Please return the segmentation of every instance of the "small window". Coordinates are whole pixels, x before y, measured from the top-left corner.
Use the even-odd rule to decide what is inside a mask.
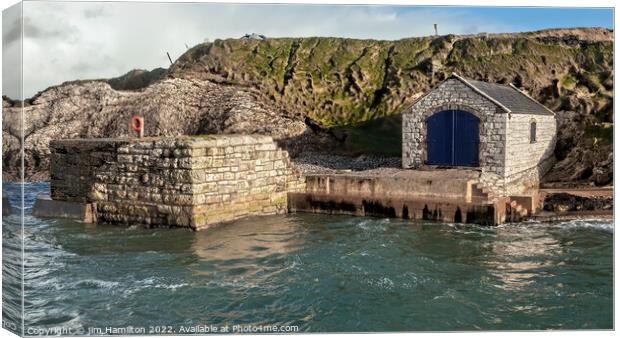
[[[532,121],[530,124],[530,143],[535,143],[536,141],[536,132],[537,126],[535,121]]]

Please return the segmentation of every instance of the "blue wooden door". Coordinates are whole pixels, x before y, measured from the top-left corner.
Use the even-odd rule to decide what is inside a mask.
[[[427,147],[428,155],[427,159],[428,164],[437,165],[452,165],[452,146],[453,142],[452,138],[453,134],[453,115],[452,111],[443,111],[435,114],[427,120]]]
[[[479,165],[479,119],[474,115],[465,111],[455,110],[437,112],[427,120],[427,163],[433,165],[460,166],[470,166],[475,167]]]

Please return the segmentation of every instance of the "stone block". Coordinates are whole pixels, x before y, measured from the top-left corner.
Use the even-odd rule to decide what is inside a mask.
[[[125,224],[139,223],[149,226],[188,226],[197,229],[218,222],[253,214],[278,213],[282,211],[282,193],[289,189],[304,189],[305,182],[297,172],[293,172],[287,153],[278,148],[270,137],[242,135],[227,135],[192,138],[186,137],[175,139],[107,141],[95,142],[85,140],[57,141],[51,147],[51,186],[52,196],[59,201],[78,201],[84,203],[96,202],[98,221]],[[209,216],[202,215],[198,205],[208,205]],[[251,188],[255,184],[260,185],[255,189]]]
[[[45,197],[38,197],[35,202],[32,213],[34,217],[55,218],[62,218],[73,219],[85,222],[86,223],[91,223],[95,222],[94,205],[91,203],[86,203],[62,201],[58,201]]]

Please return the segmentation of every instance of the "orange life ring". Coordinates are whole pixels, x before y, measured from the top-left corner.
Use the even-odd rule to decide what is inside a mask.
[[[143,120],[140,116],[136,115],[134,117],[133,115],[131,122],[131,126],[134,131],[138,132],[142,131],[143,127]]]

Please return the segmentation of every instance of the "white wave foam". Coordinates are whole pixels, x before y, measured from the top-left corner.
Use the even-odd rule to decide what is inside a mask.
[[[613,233],[614,229],[614,224],[613,220],[601,219],[576,219],[578,220],[556,221],[544,221],[530,220],[522,222],[512,223],[506,223],[495,226],[484,226],[472,224],[446,224],[454,231],[467,234],[493,235],[497,230],[507,229],[505,230],[512,230],[516,229],[520,231],[534,230],[541,227],[547,227],[569,229],[585,229],[598,230]]]
[[[170,289],[174,290],[178,288],[184,287],[190,285],[187,283],[180,283],[176,284],[156,284],[151,287],[156,288]]]
[[[284,270],[300,268],[303,266],[303,261],[302,261],[300,256],[298,255],[294,255],[287,259],[286,263],[285,264]]]
[[[134,293],[141,290],[150,288],[165,289],[175,290],[179,288],[185,287],[191,285],[188,283],[180,283],[168,282],[159,278],[150,277],[130,283],[131,287],[124,291],[124,293],[126,296]]]
[[[564,221],[553,223],[553,226],[562,228],[571,229],[587,229],[598,230],[607,232],[612,233],[614,232],[614,222],[610,220],[571,220],[569,221]]]
[[[382,232],[386,230],[386,224],[385,220],[367,219],[356,223],[356,227],[368,232]]]
[[[74,286],[77,287],[91,287],[107,289],[112,289],[117,287],[121,284],[118,282],[101,280],[97,279],[85,279],[87,280],[82,280],[75,283]]]
[[[368,283],[369,285],[382,289],[391,289],[394,287],[394,283],[390,278],[386,277],[382,277],[377,280],[369,280]]]

